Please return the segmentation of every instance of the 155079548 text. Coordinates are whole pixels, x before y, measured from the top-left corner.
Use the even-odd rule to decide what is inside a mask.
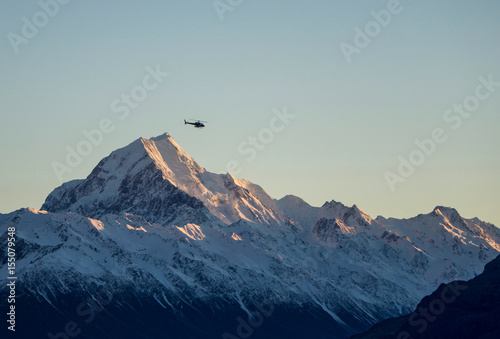
[[[16,238],[15,237],[16,231],[15,227],[8,227],[7,251],[8,261],[7,267],[8,267],[7,285],[8,289],[8,293],[7,302],[10,304],[7,315],[8,330],[15,331],[16,321],[16,310],[15,306],[16,296],[16,279],[17,281],[16,272],[16,251],[15,253]]]

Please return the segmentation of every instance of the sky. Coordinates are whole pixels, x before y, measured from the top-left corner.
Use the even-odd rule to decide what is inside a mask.
[[[407,218],[430,212],[437,205],[455,207],[464,218],[476,217],[499,226],[500,112],[500,2],[493,0],[394,1],[216,0],[141,1],[26,0],[0,2],[0,214],[26,207],[40,208],[49,193],[64,182],[86,177],[103,157],[141,137],[150,138],[167,132],[201,165],[211,172],[230,173],[260,185],[275,199],[293,193],[315,207],[332,200],[359,207],[372,216]],[[209,121],[203,130],[184,125],[184,118]]]

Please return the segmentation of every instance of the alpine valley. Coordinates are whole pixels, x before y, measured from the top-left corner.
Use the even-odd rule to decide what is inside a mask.
[[[433,211],[408,219],[372,218],[355,205],[349,207],[333,200],[315,208],[298,197],[289,195],[279,200],[272,199],[260,186],[228,174],[213,174],[197,164],[167,133],[152,139],[141,138],[103,158],[86,179],[67,182],[53,191],[40,209],[27,208],[0,215],[1,270],[0,305],[3,315],[2,338],[187,338],[344,338],[365,331],[378,322],[411,313],[423,298],[444,283],[474,279],[500,252],[500,229],[478,219],[465,219],[453,208],[437,206]],[[8,329],[7,314],[15,306],[15,332]],[[6,251],[9,241],[15,250],[15,266],[9,265],[12,256]],[[15,303],[9,298],[15,285]]]

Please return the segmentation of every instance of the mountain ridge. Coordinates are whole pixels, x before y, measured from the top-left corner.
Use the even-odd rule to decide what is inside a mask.
[[[372,218],[355,205],[348,207],[332,200],[321,207],[313,207],[300,198],[289,195],[278,200],[273,199],[258,185],[231,175],[209,173],[184,151],[169,134],[149,139],[141,138],[103,158],[86,179],[65,183],[50,193],[41,209],[23,209],[7,214],[0,214],[0,240],[6,243],[8,226],[17,229],[19,250],[16,262],[23,297],[19,305],[25,307],[36,300],[36,309],[66,314],[57,321],[63,325],[72,318],[79,299],[95,298],[103,288],[118,296],[111,306],[113,320],[100,313],[115,326],[117,320],[147,306],[172,320],[172,338],[197,337],[209,328],[212,336],[220,336],[241,324],[234,315],[251,318],[257,302],[274,306],[275,312],[259,329],[276,339],[285,333],[292,339],[314,334],[325,338],[331,335],[343,338],[366,329],[378,321],[410,312],[420,299],[443,282],[470,279],[481,271],[486,263],[500,253],[500,231],[494,226],[476,219],[464,219],[456,212],[438,206],[432,212],[408,219]],[[168,329],[151,320],[141,317],[141,328]],[[287,319],[298,319],[285,331],[278,323]],[[45,330],[51,330],[38,322],[34,313],[25,318]],[[99,322],[102,338],[114,329]],[[312,326],[301,329],[300,320]],[[8,258],[3,254],[1,261],[4,268]],[[7,293],[4,283],[0,289],[0,295]],[[77,304],[64,304],[65,297]],[[85,327],[89,334],[96,329]]]
[[[224,174],[216,174],[208,172],[202,167],[181,148],[169,134],[165,134],[149,139],[139,138],[127,146],[111,153],[108,157],[104,158],[84,181],[75,182],[71,185],[61,186],[49,195],[41,208],[53,212],[66,210],[81,211],[94,210],[94,205],[108,196],[114,197],[123,192],[128,195],[134,186],[145,186],[144,177],[149,183],[163,186],[173,185],[178,191],[178,195],[186,194],[202,202],[213,215],[227,224],[231,224],[241,218],[261,222],[284,223],[286,218],[274,202],[261,187],[242,179],[237,179],[228,173]],[[80,204],[75,204],[78,199]],[[123,207],[119,212],[124,212]],[[231,204],[235,200],[237,204]],[[173,187],[168,190],[174,191]],[[60,192],[66,190],[65,194]]]

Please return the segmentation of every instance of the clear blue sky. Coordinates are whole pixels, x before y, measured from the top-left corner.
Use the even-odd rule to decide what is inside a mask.
[[[500,3],[494,0],[466,1],[329,1],[282,0],[268,1],[233,0],[131,1],[95,1],[72,0],[56,8],[54,0],[4,1],[0,5],[0,153],[0,213],[28,206],[39,208],[50,191],[61,184],[53,163],[67,165],[68,148],[88,153],[60,176],[63,181],[86,177],[102,157],[142,136],[148,138],[168,131],[187,152],[210,172],[226,172],[228,164],[237,164],[237,175],[261,185],[276,199],[291,193],[318,207],[329,199],[357,205],[372,216],[408,217],[430,212],[435,205],[454,206],[464,217],[477,217],[500,226],[499,192],[500,146],[500,87],[479,81],[500,82]],[[103,123],[108,133],[88,151],[84,132],[98,128]],[[420,153],[414,139],[425,140],[440,132],[440,142]],[[210,121],[207,128],[199,130],[183,125],[184,117]],[[275,118],[276,109],[295,116],[285,124]],[[404,158],[417,164],[411,174],[407,168],[397,172]],[[455,105],[464,104],[470,109],[460,114]],[[392,190],[387,179],[387,173],[392,172]]]

